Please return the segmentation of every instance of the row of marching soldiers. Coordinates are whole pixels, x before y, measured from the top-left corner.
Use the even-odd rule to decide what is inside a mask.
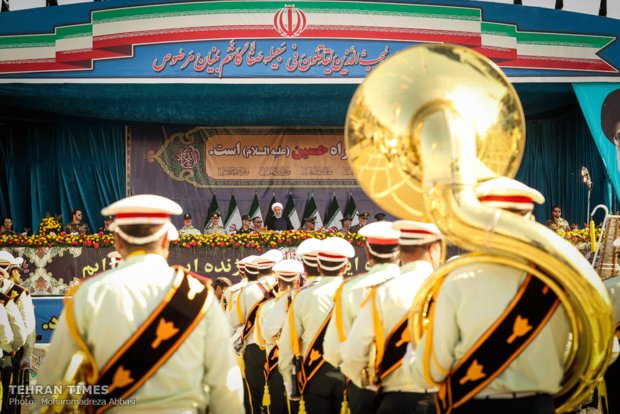
[[[414,298],[423,282],[439,266],[443,253],[442,235],[433,224],[403,220],[371,223],[358,231],[366,240],[365,248],[370,268],[368,272],[348,278],[344,277],[356,252],[349,242],[339,237],[304,240],[295,252],[302,262],[283,260],[278,250],[244,258],[237,266],[245,279],[227,292],[225,309],[236,336],[235,345],[244,375],[246,412],[250,413],[351,414],[380,413],[509,413],[550,414],[554,412],[554,396],[561,388],[570,329],[566,312],[553,293],[527,272],[493,264],[464,265],[450,272],[441,286],[428,324],[432,326],[431,340],[428,329],[415,350],[411,345],[408,315]],[[480,202],[490,207],[504,209],[530,220],[535,202],[541,203],[545,200],[541,193],[517,181],[502,177],[480,184],[476,191]],[[519,312],[533,307],[538,310],[524,319]]]
[[[0,346],[1,350],[0,367],[0,393],[2,401],[0,413],[19,413],[21,405],[16,401],[20,396],[20,387],[28,385],[32,354],[36,340],[36,326],[33,302],[28,290],[18,284],[21,280],[20,273],[20,266],[23,262],[23,257],[16,258],[8,252],[0,250],[0,274],[2,278],[0,282]]]
[[[441,237],[435,225],[402,220],[392,223],[387,221],[372,223],[359,230],[359,234],[367,238],[366,249],[371,267],[367,273],[343,279],[349,268],[349,260],[355,256],[355,250],[349,242],[339,237],[331,237],[323,240],[307,239],[299,245],[296,254],[301,260],[283,260],[280,251],[272,250],[260,256],[248,256],[238,263],[240,273],[247,278],[227,291],[226,310],[231,324],[236,330],[235,348],[240,357],[244,375],[246,413],[327,413],[402,412],[402,404],[432,407],[432,395],[413,386],[409,374],[399,367],[409,342],[406,332],[407,316],[416,288],[441,260]],[[369,365],[369,351],[375,337],[384,337],[387,348],[375,349],[383,356],[377,373]],[[380,384],[381,390],[380,399],[376,389]]]

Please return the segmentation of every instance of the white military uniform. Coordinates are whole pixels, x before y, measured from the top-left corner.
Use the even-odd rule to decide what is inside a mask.
[[[28,333],[22,316],[16,304],[11,300],[6,303],[5,306],[10,326],[13,333],[13,340],[11,346],[11,352],[15,352],[25,345],[28,337]]]
[[[376,287],[375,301],[384,339],[386,339],[399,322],[408,315],[413,299],[420,286],[433,270],[432,265],[426,261],[415,261],[404,265],[401,269],[402,274]],[[345,342],[341,344],[343,361],[340,367],[343,373],[359,387],[362,387],[361,371],[369,364],[369,352],[371,345],[375,339],[375,332],[373,324],[373,313],[371,299],[365,301],[365,303],[354,322],[351,330]],[[425,392],[425,387],[416,385],[409,369],[401,365],[397,368],[380,383],[384,392],[400,391],[411,392]]]
[[[180,345],[158,369],[129,397],[135,405],[114,405],[109,412],[188,413],[243,413],[243,386],[240,373],[231,348],[230,329],[217,302],[213,300]],[[72,300],[76,333],[84,340],[98,367],[103,367],[141,327],[165,299],[170,291],[176,274],[161,254],[147,254],[140,250],[135,250],[131,253],[126,252],[118,267],[85,281],[76,291]],[[171,200],[157,195],[136,195],[116,202],[102,210],[103,215],[116,215],[110,229],[120,238],[134,247],[151,243],[162,243],[166,240],[176,240],[179,234],[170,221],[170,214],[181,215],[182,208]],[[65,311],[61,313],[49,349],[38,376],[38,384],[48,385],[61,383],[70,360],[79,347],[72,338]],[[162,224],[154,233],[144,236],[135,236],[124,226],[133,224]],[[146,354],[143,363],[153,363]]]
[[[295,329],[299,339],[301,355],[306,355],[308,349],[320,328],[332,310],[334,305],[333,298],[336,291],[342,282],[343,277],[321,277],[317,282],[310,286],[302,289],[295,295],[292,305],[294,313],[294,319]],[[287,320],[281,331],[279,354],[280,358],[279,369],[282,376],[287,390],[291,390],[291,379],[293,352],[291,341],[291,332],[290,325]]]
[[[8,315],[5,307],[0,306],[0,347],[3,352],[0,352],[0,357],[5,352],[9,353],[13,352],[12,345],[14,336],[13,335],[8,317]]]
[[[24,350],[23,361],[30,365],[32,354],[36,340],[36,322],[35,318],[34,307],[31,296],[25,291],[24,291],[16,302],[17,307],[19,311],[24,325],[26,338],[24,344]],[[5,279],[2,282],[1,292],[5,294],[15,285],[11,280]]]
[[[431,373],[434,381],[441,382],[446,376],[446,371],[454,367],[469,350],[475,345],[482,335],[499,317],[513,300],[525,278],[525,273],[515,269],[493,264],[477,264],[462,267],[448,275],[440,290],[437,300],[433,328],[433,360],[437,363],[431,363]],[[486,396],[500,396],[512,393],[529,393],[536,392],[554,394],[559,391],[564,372],[564,365],[569,333],[569,324],[564,308],[560,304],[550,319],[533,340],[514,361],[474,398],[482,398]],[[432,386],[426,382],[423,370],[423,358],[413,358],[411,365],[415,382]],[[423,355],[427,339],[425,335],[416,351],[416,355]]]
[[[183,413],[204,413],[208,405],[210,412],[223,413],[243,413],[242,398],[243,387],[239,370],[233,355],[230,342],[230,330],[220,308],[213,302],[200,322],[163,366],[131,396],[140,410],[156,413],[172,412]],[[129,256],[115,269],[88,280],[77,291],[73,299],[76,323],[80,334],[90,347],[98,367],[102,367],[136,331],[162,301],[171,287],[174,273],[162,256],[152,254]],[[45,360],[38,377],[38,384],[58,384],[71,357],[78,347],[69,335],[64,311],[60,317]],[[119,407],[112,407],[111,412],[135,411],[136,407]],[[119,311],[122,310],[122,317],[114,317]]]
[[[345,281],[339,296],[336,300],[341,302],[342,335],[346,338],[368,292],[368,288],[372,286],[392,278],[400,274],[400,270],[397,264],[378,264],[370,268],[369,272],[359,275],[348,281]],[[336,322],[337,320],[336,309],[334,309],[334,314],[329,324],[325,335],[324,344],[325,360],[337,368],[342,362],[342,353],[339,329]]]
[[[617,277],[610,278],[604,281],[605,287],[606,287],[612,301],[614,322],[617,324],[620,323],[620,276],[615,276]]]
[[[254,305],[264,297],[263,290],[259,287],[259,283],[267,292],[272,290],[277,283],[275,277],[272,275],[260,277],[259,280],[248,282],[246,286],[241,288],[234,299],[231,310],[228,315],[231,326],[235,329],[243,327]],[[257,343],[255,336],[251,334],[245,339],[245,345],[253,344]],[[237,308],[241,309],[241,315],[238,314]]]

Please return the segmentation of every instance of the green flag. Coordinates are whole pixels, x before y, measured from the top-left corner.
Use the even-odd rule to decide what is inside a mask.
[[[334,195],[332,199],[326,210],[325,215],[323,220],[325,228],[331,231],[336,231],[342,226],[340,221],[343,217],[341,210],[340,210],[338,202],[334,193]]]
[[[215,194],[213,194],[212,198],[206,217],[205,222],[203,227],[205,228],[209,225],[210,221],[210,214],[216,211],[219,211],[219,207],[217,199]]]
[[[322,221],[317,208],[313,195],[310,195],[309,199],[306,202],[304,210],[303,218],[309,218],[314,217],[316,221],[315,226],[318,229],[323,226]]]
[[[289,218],[294,229],[298,229],[301,223],[295,206],[293,197],[291,193],[289,193],[283,212],[284,216]]]
[[[357,215],[358,211],[356,204],[353,198],[351,193],[350,192],[344,211],[344,216],[349,216],[352,220],[351,224],[352,226],[358,224],[359,219]]]
[[[241,225],[241,215],[234,195],[231,195],[231,199],[229,205],[228,212],[225,221],[225,227],[229,233],[236,232]]]

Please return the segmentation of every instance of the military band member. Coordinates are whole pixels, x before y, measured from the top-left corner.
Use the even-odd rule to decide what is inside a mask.
[[[280,333],[285,322],[287,314],[292,298],[292,292],[299,287],[303,268],[302,263],[296,260],[286,259],[276,264],[273,268],[278,277],[278,295],[260,306],[258,313],[255,332],[258,345],[264,345],[266,356],[264,366],[264,374],[266,382],[262,406],[269,407],[270,414],[288,413],[288,404],[282,377],[277,368],[279,361],[279,354],[278,345]]]
[[[223,234],[228,234],[227,230],[222,226],[220,224],[221,215],[219,211],[215,211],[210,214],[209,219],[210,220],[208,224],[204,230],[204,234],[214,234],[218,233]]]
[[[335,367],[339,367],[342,362],[342,352],[341,345],[346,339],[353,323],[368,292],[369,287],[392,278],[400,274],[399,264],[399,232],[392,229],[392,223],[387,221],[371,223],[360,229],[359,234],[367,238],[365,247],[370,267],[369,271],[347,280],[336,293],[334,298],[335,302],[333,316],[330,322],[325,335],[325,359]],[[372,413],[376,411],[375,401],[376,395],[376,388],[360,388],[351,382],[347,382],[347,396],[351,414]]]
[[[610,413],[615,413],[620,412],[620,395],[614,391],[620,388],[620,361],[617,359],[610,365],[605,374],[605,380],[607,392],[608,404]],[[616,328],[616,337],[620,336],[620,276],[614,277],[604,281],[612,302],[614,320]],[[620,238],[614,241],[613,245],[615,249],[620,248]]]
[[[10,342],[4,350],[6,351],[0,360],[0,378],[2,382],[2,404],[0,412],[5,413],[13,413],[17,412],[18,407],[14,399],[20,396],[9,393],[10,385],[18,385],[14,379],[12,373],[19,368],[24,351],[23,347],[26,343],[28,335],[23,318],[17,306],[12,298],[4,293],[0,293],[0,305],[5,311],[8,321],[4,334],[12,333],[12,338]],[[8,282],[8,275],[4,269],[0,267],[0,273],[4,279],[3,282]],[[0,252],[4,254],[8,254],[8,252]]]
[[[358,215],[358,224],[355,225],[350,228],[350,232],[355,233],[356,233],[363,227],[368,223],[369,214],[371,213],[367,212],[360,212],[356,215]]]
[[[185,213],[183,217],[183,225],[184,226],[179,229],[179,235],[183,236],[184,235],[199,235],[201,234],[200,230],[199,230],[193,226],[192,221],[192,215],[189,213]]]
[[[249,281],[247,285],[240,290],[232,306],[234,310],[229,315],[234,330],[242,326],[241,335],[235,345],[236,351],[243,356],[245,388],[244,401],[246,413],[259,413],[261,405],[265,382],[263,368],[266,356],[264,349],[260,349],[254,334],[257,313],[260,305],[276,295],[277,291],[276,287],[277,282],[272,270],[274,265],[282,260],[282,253],[277,250],[271,250],[245,264],[245,271]]]
[[[369,384],[379,386],[381,391],[378,396],[378,414],[399,413],[407,412],[423,414],[434,414],[433,396],[428,389],[414,381],[408,367],[402,365],[406,350],[410,342],[408,319],[410,308],[418,288],[440,263],[442,255],[441,234],[434,224],[402,220],[393,223],[392,228],[400,232],[400,243],[401,274],[387,281],[372,287],[369,295],[358,315],[345,342],[341,344],[343,362],[341,366],[342,372],[357,386],[361,388]]]
[[[31,296],[25,288],[15,282],[21,279],[19,272],[19,266],[24,262],[22,257],[15,258],[9,252],[1,252],[1,254],[6,255],[10,264],[5,272],[1,267],[2,258],[0,261],[0,269],[3,276],[0,286],[0,293],[4,295],[14,302],[18,309],[25,329],[25,344],[12,354],[12,358],[11,385],[27,385],[29,380],[29,371],[31,367],[32,356],[36,340],[36,325],[34,307]],[[20,411],[20,406],[15,403],[15,399],[21,396],[16,394],[10,394],[9,399],[8,413],[16,413]]]
[[[306,285],[315,283],[320,280],[320,273],[318,267],[318,250],[321,245],[321,241],[314,238],[309,238],[305,240],[297,247],[296,252],[297,257],[301,258],[302,263],[304,268],[304,272],[306,280]]]
[[[9,406],[9,399],[15,397],[8,391],[11,383],[12,363],[11,354],[15,352],[13,346],[14,337],[8,317],[8,312],[3,304],[7,299],[0,296],[0,376],[1,386],[3,390],[2,395],[0,398],[0,411],[4,412],[8,412]]]
[[[319,413],[336,414],[340,412],[344,389],[344,379],[339,370],[325,361],[323,357],[323,339],[326,327],[330,320],[334,303],[333,298],[346,273],[350,258],[354,257],[355,251],[349,242],[339,237],[330,237],[323,240],[318,248],[317,262],[321,276],[318,281],[305,288],[301,288],[294,296],[288,315],[288,321],[284,325],[280,339],[280,357],[279,368],[284,380],[288,395],[292,398],[301,398],[299,409],[299,413]]]
[[[71,357],[79,350],[87,354],[90,362],[98,368],[99,376],[93,389],[106,390],[90,397],[120,411],[124,408],[111,406],[119,401],[131,401],[131,410],[153,413],[243,413],[241,375],[230,346],[230,329],[220,308],[215,302],[207,280],[180,267],[170,267],[167,262],[170,240],[176,240],[179,234],[170,221],[170,215],[180,215],[183,211],[178,204],[166,198],[154,195],[137,195],[118,201],[103,209],[102,214],[116,215],[111,229],[115,232],[115,248],[124,258],[118,267],[86,280],[65,300],[65,307],[59,318],[48,352],[37,378],[39,385],[61,384]]]
[[[555,412],[553,396],[560,390],[564,372],[564,360],[569,334],[569,323],[564,309],[554,292],[523,271],[499,264],[483,264],[464,265],[450,272],[441,286],[434,307],[434,317],[429,325],[432,329],[432,343],[428,343],[428,331],[423,337],[412,361],[413,375],[416,381],[430,386],[423,371],[426,364],[433,381],[440,385],[436,401],[438,412],[467,413],[498,413],[507,414],[518,413],[551,414]],[[480,202],[490,207],[510,211],[528,218],[533,209],[533,202],[541,203],[545,201],[541,193],[517,181],[502,177],[481,183],[476,190]],[[523,311],[528,312],[523,306],[532,303],[542,306],[542,311],[530,313],[524,324],[515,323]],[[427,346],[431,346],[429,359],[424,357]],[[512,332],[507,338],[503,336],[506,331]]]
[[[226,293],[225,308],[227,316],[230,322],[232,320],[230,314],[234,310],[232,306],[236,298],[236,296],[242,288],[246,286],[248,282],[248,277],[245,271],[245,264],[253,260],[259,256],[254,255],[250,255],[243,258],[237,261],[236,264],[238,271],[241,280],[228,288]]]

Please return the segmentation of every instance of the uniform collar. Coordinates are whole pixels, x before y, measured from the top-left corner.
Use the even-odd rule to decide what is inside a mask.
[[[426,271],[430,274],[434,270],[431,263],[427,261],[423,260],[414,260],[416,261],[409,262],[405,264],[401,267],[401,273],[405,273],[417,271]]]

